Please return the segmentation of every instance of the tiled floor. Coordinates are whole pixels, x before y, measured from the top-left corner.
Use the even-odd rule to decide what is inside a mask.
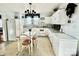
[[[37,40],[37,46],[34,46],[33,54],[31,55],[36,56],[54,56],[53,49],[52,50],[51,45],[48,39],[48,37],[38,37]],[[13,42],[11,43],[4,49],[2,50],[4,51],[0,50],[2,54],[3,52],[3,55],[10,56],[16,56],[18,52],[17,46],[17,42]],[[26,50],[27,49],[23,49],[22,53],[20,53],[20,56],[28,56],[28,49]]]

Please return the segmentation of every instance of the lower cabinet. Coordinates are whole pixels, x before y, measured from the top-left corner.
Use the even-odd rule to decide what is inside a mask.
[[[37,28],[38,32],[37,30],[38,33],[36,34],[39,36],[47,36],[48,35],[47,30],[48,32],[47,28]]]
[[[53,48],[54,52],[56,56],[69,56],[76,55],[77,49],[78,40],[70,36],[63,33],[58,33],[50,32],[48,35]]]

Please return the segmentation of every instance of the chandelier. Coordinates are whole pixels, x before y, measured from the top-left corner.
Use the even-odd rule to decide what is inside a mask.
[[[33,18],[35,17],[33,16],[38,16],[39,19],[40,17],[40,13],[36,13],[36,11],[31,9],[32,5],[32,3],[29,3],[30,8],[26,10],[25,11],[25,18],[27,18],[29,16]]]

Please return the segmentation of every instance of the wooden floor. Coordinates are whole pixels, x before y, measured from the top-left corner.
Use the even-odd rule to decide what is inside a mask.
[[[37,46],[34,47],[34,51],[32,55],[35,56],[54,56],[53,50],[49,41],[48,37],[38,37],[37,40]],[[14,42],[9,45],[8,46],[6,49],[6,51],[5,56],[10,55],[8,56],[13,56],[11,55],[16,56],[18,52],[17,51],[17,42]],[[27,49],[23,49],[22,54],[21,52],[20,56],[28,56],[28,49],[26,50]]]
[[[37,55],[44,56],[50,56],[53,55],[51,56],[55,55],[53,53],[53,48],[52,50],[51,45],[49,41],[48,37],[40,37],[36,40],[38,40],[37,43]]]

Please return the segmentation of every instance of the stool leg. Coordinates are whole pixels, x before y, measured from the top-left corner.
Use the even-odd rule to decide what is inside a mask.
[[[24,47],[22,45],[22,47],[19,54],[18,54],[19,56],[22,52]]]
[[[31,50],[30,48],[31,52],[30,50],[32,56],[33,52],[33,47],[32,38],[31,40],[31,45],[30,43]]]
[[[31,53],[31,48],[29,44],[29,56]]]

